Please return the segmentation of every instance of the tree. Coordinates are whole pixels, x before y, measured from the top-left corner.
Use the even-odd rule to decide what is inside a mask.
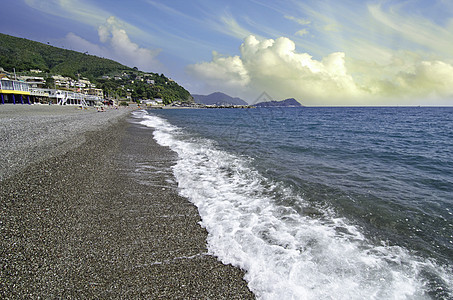
[[[49,76],[49,77],[46,78],[45,81],[44,87],[49,88],[55,88],[55,82],[54,78],[53,78]]]

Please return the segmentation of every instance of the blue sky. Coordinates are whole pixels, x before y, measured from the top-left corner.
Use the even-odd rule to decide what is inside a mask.
[[[3,0],[0,12],[0,32],[116,60],[131,67],[136,66],[141,70],[162,73],[174,79],[192,93],[206,94],[219,91],[253,102],[264,91],[276,100],[292,97],[307,105],[453,105],[453,4],[452,0],[411,0],[401,1],[327,0],[267,1],[261,0],[219,1],[95,0]]]

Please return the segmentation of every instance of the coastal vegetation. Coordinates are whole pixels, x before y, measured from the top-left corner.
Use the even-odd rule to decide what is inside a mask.
[[[55,47],[26,39],[14,37],[0,33],[0,67],[7,71],[24,75],[31,74],[31,70],[40,70],[32,75],[46,78],[50,87],[52,83],[50,79],[52,75],[60,75],[76,79],[82,77],[86,78],[104,91],[105,97],[122,98],[129,98],[135,101],[142,99],[162,98],[164,103],[168,104],[176,101],[191,102],[192,98],[189,92],[174,81],[162,74],[141,71],[134,67],[129,67],[112,60],[70,50]]]

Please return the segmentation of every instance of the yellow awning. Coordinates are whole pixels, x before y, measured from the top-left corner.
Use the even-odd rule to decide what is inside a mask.
[[[5,94],[11,94],[26,95],[30,95],[30,92],[25,91],[11,90],[0,90],[0,93]]]

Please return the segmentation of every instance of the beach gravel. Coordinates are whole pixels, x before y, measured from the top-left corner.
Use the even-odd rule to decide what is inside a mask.
[[[2,169],[13,165],[9,171],[2,170],[0,185],[1,208],[0,223],[1,242],[0,249],[0,299],[76,298],[157,299],[254,299],[253,294],[248,289],[241,270],[222,263],[207,253],[206,232],[199,224],[200,219],[196,207],[179,195],[171,170],[176,157],[174,153],[156,144],[150,130],[132,122],[127,111],[109,111],[102,113],[68,111],[39,111],[2,113],[0,105],[0,122],[20,132],[1,139],[15,144],[3,152]],[[45,127],[51,134],[37,137]],[[22,127],[10,120],[21,120]],[[18,135],[28,141],[16,141]],[[24,150],[32,153],[20,156]],[[22,157],[17,159],[11,152]]]

